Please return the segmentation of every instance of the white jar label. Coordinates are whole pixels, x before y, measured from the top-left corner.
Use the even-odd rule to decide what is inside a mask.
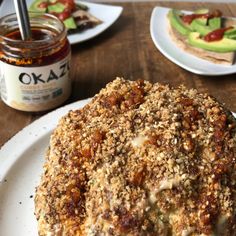
[[[69,54],[67,57],[60,61],[50,65],[37,67],[27,67],[11,65],[4,62],[0,60],[0,85],[1,97],[4,102],[10,106],[16,109],[26,111],[39,111],[46,110],[50,109],[59,105],[63,102],[69,97],[71,89],[71,83],[69,78],[70,56]]]

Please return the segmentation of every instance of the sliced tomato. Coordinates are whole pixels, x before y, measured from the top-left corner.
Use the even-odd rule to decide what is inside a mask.
[[[67,10],[72,12],[76,9],[76,5],[74,1],[75,0],[57,0],[57,2],[59,2],[63,4]]]
[[[62,21],[63,21],[68,18],[71,17],[71,12],[67,10],[63,11],[62,13],[58,13],[57,17]]]
[[[53,5],[59,3],[63,4],[65,7],[64,11],[60,13],[54,12],[49,12],[59,18],[62,22],[63,21],[68,18],[71,17],[72,12],[76,10],[76,5],[74,1],[75,0],[56,0],[55,2],[49,3],[48,2],[47,8],[49,4],[50,5]]]

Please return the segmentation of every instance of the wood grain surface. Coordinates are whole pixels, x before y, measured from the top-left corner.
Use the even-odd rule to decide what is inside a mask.
[[[158,5],[167,7],[191,10],[203,7],[221,9],[225,16],[236,16],[236,4],[230,3],[221,3],[214,4],[210,3],[162,2],[120,2],[111,3],[115,5],[120,5],[124,7],[124,11],[118,21],[109,29],[97,37],[89,41],[72,46],[72,59],[71,76],[73,83],[73,92],[66,104],[78,100],[93,96],[103,87],[117,76],[121,76],[127,79],[135,80],[140,78],[155,82],[168,83],[173,86],[183,84],[189,88],[196,88],[201,92],[206,92],[214,96],[231,110],[236,112],[236,74],[225,76],[213,77],[201,76],[193,74],[179,67],[167,59],[157,50],[152,41],[149,30],[151,13],[154,7]],[[0,100],[0,146],[4,144],[7,140],[24,127],[36,119],[43,115],[43,113],[39,114],[28,113],[17,111],[7,106]]]

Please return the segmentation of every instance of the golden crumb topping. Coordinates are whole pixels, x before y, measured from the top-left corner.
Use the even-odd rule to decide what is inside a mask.
[[[36,192],[35,202],[36,208],[35,212],[39,223],[39,235],[116,236],[166,236],[170,235],[183,236],[212,235],[229,236],[236,236],[236,122],[232,115],[220,104],[213,98],[205,94],[201,94],[194,90],[187,90],[184,86],[174,89],[158,83],[152,84],[146,81],[129,81],[117,78],[95,96],[92,101],[81,110],[71,111],[61,119],[51,138],[41,182]]]

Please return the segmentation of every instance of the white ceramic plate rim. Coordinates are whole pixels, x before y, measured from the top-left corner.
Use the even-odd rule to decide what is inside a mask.
[[[52,132],[52,131],[56,126],[58,124],[58,120],[63,116],[68,113],[68,111],[82,108],[92,99],[90,98],[87,99],[81,100],[65,106],[48,113],[24,128],[20,131],[3,145],[0,149],[0,182],[2,182],[6,176],[11,167],[21,154],[34,143],[35,139],[33,138],[36,134],[38,138],[39,137],[44,135],[48,132]]]
[[[176,64],[181,67],[187,70],[196,74],[211,76],[217,76],[231,74],[236,72],[236,63],[230,66],[226,65],[219,65],[197,57],[191,54],[186,52],[178,47],[171,39],[169,35],[168,30],[167,14],[170,8],[160,7],[155,7],[152,12],[151,16],[150,25],[150,29],[151,37],[154,43],[157,48],[163,55]],[[190,13],[189,10],[185,12]]]
[[[49,143],[49,139],[51,134],[61,117],[68,113],[69,110],[80,109],[92,99],[86,99],[65,106],[55,110],[40,118],[24,128],[6,143],[0,150],[0,235],[14,236],[23,235],[33,236],[37,234],[37,222],[34,216],[34,200],[33,195],[40,179],[40,176],[43,171],[43,165],[45,153]]]
[[[78,1],[76,0],[76,2],[85,4],[85,5],[89,7],[89,13],[90,13],[99,19],[103,21],[102,23],[98,25],[93,28],[85,30],[84,31],[68,35],[69,40],[72,45],[74,44],[83,42],[93,38],[98,35],[105,31],[108,28],[118,19],[121,14],[123,10],[123,7],[104,4],[100,4],[87,2],[83,1]],[[0,15],[1,17],[7,14],[14,12],[14,8],[13,1],[5,1],[7,0],[3,1],[0,7]],[[33,1],[34,0],[27,0],[27,5],[29,6]]]
[[[80,43],[88,40],[91,39],[105,31],[108,28],[119,18],[123,10],[123,7],[104,4],[91,3],[79,1],[76,2],[81,2],[89,7],[89,12],[96,17],[103,21],[104,22],[91,29],[86,30],[80,33],[72,34],[68,35],[68,38],[71,44]],[[108,12],[112,10],[112,14]],[[109,15],[109,20],[108,17],[108,13]]]

